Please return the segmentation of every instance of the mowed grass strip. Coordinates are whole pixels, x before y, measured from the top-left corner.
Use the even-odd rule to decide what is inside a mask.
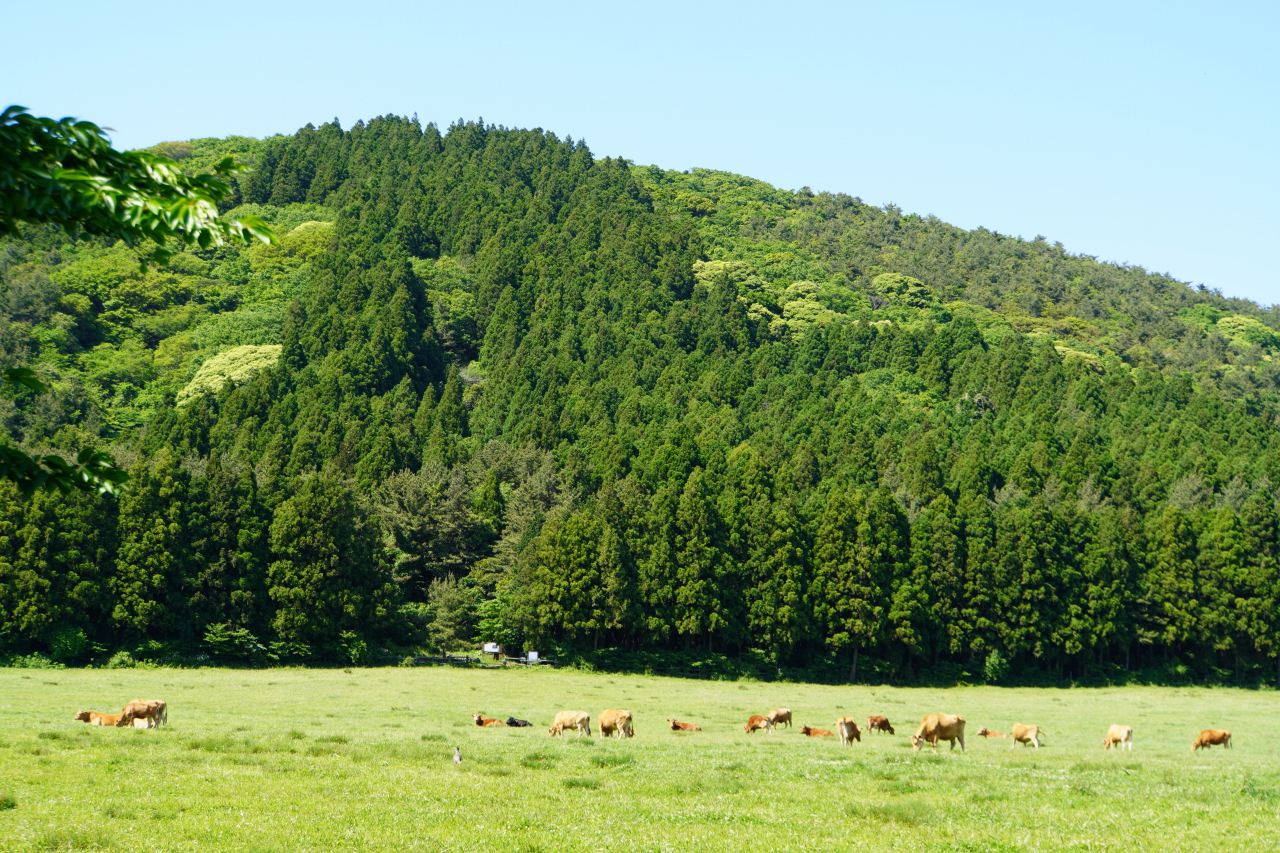
[[[1280,850],[1280,747],[1271,736],[1280,700],[1270,691],[1146,688],[1067,690],[964,688],[945,690],[717,682],[535,670],[468,671],[425,669],[60,671],[55,682],[20,670],[0,670],[0,851],[93,850],[769,851],[786,850]],[[606,707],[633,711],[634,739],[549,738],[546,729],[559,710],[583,710],[595,717]],[[70,719],[80,709],[114,712],[136,696],[168,700],[170,725],[155,731],[90,727]],[[935,710],[965,715],[969,752],[914,753],[908,738],[922,716]],[[896,736],[864,732],[861,743],[843,748],[835,738],[803,738],[802,724],[831,729],[840,715],[863,721],[871,713],[890,717]],[[1039,724],[1048,746],[1039,750],[975,737],[980,726],[1008,732],[1014,723]],[[796,725],[771,735],[741,731],[747,715],[790,706]],[[1234,749],[1191,753],[1196,733],[1209,727],[1232,729]],[[1133,752],[1105,752],[1101,740],[1112,722],[1135,727]],[[531,728],[478,728],[471,721],[474,713],[531,720]],[[696,734],[669,731],[669,716],[703,726]]]

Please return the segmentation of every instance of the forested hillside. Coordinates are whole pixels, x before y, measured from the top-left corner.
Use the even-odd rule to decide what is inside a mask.
[[[104,446],[133,476],[123,498],[8,494],[0,529],[0,650],[82,663],[124,649],[138,659],[351,662],[494,639],[507,644],[751,655],[787,665],[897,681],[944,670],[997,679],[1007,668],[1051,673],[1178,665],[1208,679],[1271,677],[1280,662],[1280,312],[1158,275],[1066,253],[1060,245],[962,229],[841,195],[789,192],[728,173],[638,167],[549,134],[459,122],[447,131],[388,116],[344,131],[334,123],[267,140],[200,140],[157,147],[196,170],[231,152],[255,167],[238,186],[235,213],[259,213],[282,237],[274,246],[187,251],[144,274],[129,249],[38,227],[0,245],[0,366],[31,365],[51,392],[7,391],[0,412],[10,437],[27,448]]]

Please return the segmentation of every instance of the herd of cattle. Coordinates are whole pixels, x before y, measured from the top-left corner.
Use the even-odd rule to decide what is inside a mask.
[[[953,751],[957,742],[965,752],[965,719],[959,715],[932,713],[924,718],[911,739],[912,747],[918,752],[928,743],[936,755],[938,741],[947,741]],[[896,731],[884,715],[871,715],[864,731],[853,718],[842,716],[836,720],[836,732],[802,725],[800,734],[810,737],[834,737],[837,733],[843,746],[859,741],[863,731],[894,735]],[[604,737],[634,737],[633,718],[629,710],[605,709],[597,718],[599,734]],[[1039,748],[1044,742],[1045,734],[1038,725],[1015,724],[1008,734],[981,728],[976,735],[989,739],[1009,738],[1013,749],[1019,743]],[[776,708],[765,714],[751,714],[744,727],[745,733],[750,734],[760,729],[771,735],[778,726],[792,726],[792,711],[788,708]],[[549,729],[550,736],[562,735],[566,729],[576,730],[579,736],[591,736],[591,719],[588,713],[580,711],[560,711]],[[1131,726],[1116,724],[1110,726],[1103,743],[1104,749],[1133,750],[1133,730]],[[1193,743],[1193,751],[1217,745],[1231,748],[1231,731],[1206,728]],[[510,717],[505,721],[475,713],[473,717],[475,724],[482,727],[529,727],[532,723]],[[702,731],[701,726],[668,718],[669,729],[678,732]]]
[[[97,726],[153,728],[167,722],[167,703],[162,700],[147,700],[135,699],[126,704],[120,714],[106,714],[90,711],[79,711],[73,719]]]
[[[153,728],[167,722],[167,706],[164,701],[135,699],[126,704],[119,715],[80,710],[73,719],[97,726]],[[911,739],[912,747],[918,752],[928,743],[936,755],[938,741],[947,741],[953,751],[957,742],[965,752],[965,719],[959,715],[932,713],[924,718]],[[597,717],[598,731],[602,737],[634,738],[633,717],[629,710],[606,709]],[[842,716],[835,721],[836,732],[802,725],[800,734],[810,737],[834,737],[837,733],[843,746],[860,741],[863,730],[853,718]],[[1020,743],[1038,748],[1042,745],[1044,734],[1037,725],[1015,724],[1009,734],[982,728],[976,734],[985,738],[1009,738],[1013,747]],[[792,727],[792,711],[788,708],[776,708],[763,715],[752,714],[743,728],[747,735],[762,729],[770,735],[780,726]],[[548,731],[553,738],[571,729],[582,735],[591,736],[591,716],[582,711],[560,711]],[[1104,748],[1133,749],[1133,730],[1131,726],[1115,724],[1110,727],[1103,741]],[[1231,748],[1231,731],[1205,728],[1193,742],[1193,751],[1218,745]],[[531,722],[510,717],[505,721],[475,713],[472,720],[480,727],[530,727]],[[884,715],[873,715],[868,717],[865,731],[893,735],[896,731]],[[669,729],[678,732],[702,731],[701,726],[668,718]]]

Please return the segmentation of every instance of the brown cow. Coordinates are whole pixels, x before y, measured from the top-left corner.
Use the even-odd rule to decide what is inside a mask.
[[[584,734],[591,736],[590,723],[590,717],[586,712],[562,711],[557,714],[549,731],[550,736],[562,735],[565,729],[576,729],[580,738]]]
[[[1118,750],[1125,749],[1131,752],[1132,748],[1133,730],[1131,726],[1116,724],[1112,724],[1109,729],[1107,735],[1104,739],[1104,748],[1109,750],[1114,744]]]
[[[619,739],[625,737],[629,738],[634,736],[632,725],[632,715],[629,710],[605,709],[597,718],[599,733],[601,737],[609,737],[616,734]]]
[[[1011,748],[1013,748],[1019,743],[1025,745],[1030,744],[1037,748],[1041,746],[1040,737],[1041,733],[1037,725],[1031,725],[1015,724],[1010,735],[1012,739]]]
[[[102,714],[97,712],[83,711],[79,711],[73,719],[76,721],[82,721],[94,726],[106,726],[115,727],[120,719],[120,715],[108,714]]]
[[[763,729],[771,733],[771,725],[767,717],[757,714],[753,714],[749,718],[743,730],[749,734],[757,730]]]
[[[678,722],[673,718],[669,718],[668,721],[672,731],[691,732],[700,731],[703,729],[695,724]]]
[[[480,713],[474,713],[473,718],[476,725],[482,727],[506,726],[505,722],[496,718],[489,718],[484,716]]]
[[[896,734],[887,717],[880,715],[873,715],[868,717],[867,726],[868,732],[873,730],[892,735]]]
[[[933,713],[925,717],[911,740],[914,750],[919,751],[925,743],[931,744],[934,755],[939,740],[950,741],[950,748],[953,752],[957,739],[963,751],[965,751],[964,735],[965,721],[962,716],[939,713]]]
[[[806,726],[802,726],[800,733],[803,735],[810,737],[830,737],[834,736],[832,732],[824,729],[813,728]]]
[[[789,727],[792,725],[792,711],[788,708],[778,708],[770,710],[767,716],[770,725],[769,730],[770,735],[779,724],[784,723]]]
[[[854,740],[860,742],[860,732],[855,720],[848,717],[839,717],[836,723],[837,727],[837,731],[840,737],[842,745],[851,745]]]
[[[1227,730],[1222,730],[1206,729],[1201,732],[1193,744],[1193,752],[1201,748],[1209,749],[1212,745],[1221,745],[1225,748],[1231,748],[1231,732]]]
[[[162,700],[146,700],[136,699],[129,702],[124,708],[116,725],[120,727],[133,727],[135,719],[145,719],[151,721],[150,727],[157,727],[163,723],[167,723],[167,704]]]
[[[1005,733],[990,730],[983,726],[976,734],[978,736],[990,739],[993,738],[1005,738],[1010,736]]]

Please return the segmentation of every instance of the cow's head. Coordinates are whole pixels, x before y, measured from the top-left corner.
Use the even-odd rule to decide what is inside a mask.
[[[477,726],[483,726],[483,717],[481,713],[474,713],[473,716],[474,721]]]
[[[802,726],[800,733],[807,736],[811,731],[810,727],[806,726]]]
[[[921,749],[925,742],[923,738],[918,735],[913,735],[911,738],[911,742],[914,749],[918,751]]]
[[[90,716],[90,712],[81,710],[75,715],[73,719],[75,721],[89,722],[91,718]]]

